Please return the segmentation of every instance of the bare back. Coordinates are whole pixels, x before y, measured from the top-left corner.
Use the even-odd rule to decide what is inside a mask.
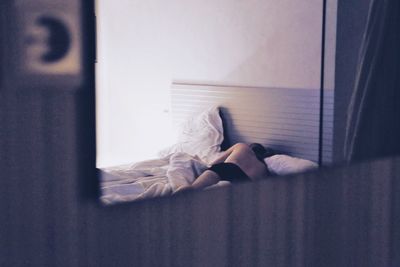
[[[268,176],[268,170],[266,165],[258,160],[256,156],[252,150],[249,146],[245,144],[240,143],[235,145],[234,144],[232,151],[226,159],[225,162],[230,162],[235,164],[241,168],[252,180],[256,180],[261,179]]]

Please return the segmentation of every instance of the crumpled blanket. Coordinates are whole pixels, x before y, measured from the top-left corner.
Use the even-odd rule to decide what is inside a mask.
[[[159,159],[148,160],[133,164],[129,164],[100,169],[101,197],[101,201],[106,204],[112,204],[118,202],[123,202],[143,199],[153,197],[169,195],[176,191],[180,186],[189,185],[203,172],[208,168],[207,164],[197,157],[181,152],[176,152]]]

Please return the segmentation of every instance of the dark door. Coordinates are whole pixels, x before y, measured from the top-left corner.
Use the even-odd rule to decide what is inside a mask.
[[[77,244],[85,241],[85,236],[76,234],[81,227],[85,214],[84,207],[86,202],[94,201],[97,187],[94,173],[95,167],[95,117],[94,94],[94,41],[93,4],[88,1],[71,0],[65,1],[59,0],[21,1],[1,0],[0,5],[0,139],[0,232],[0,266],[82,266],[85,252]]]

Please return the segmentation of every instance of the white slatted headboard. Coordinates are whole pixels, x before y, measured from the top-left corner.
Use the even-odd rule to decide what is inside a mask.
[[[171,110],[174,123],[179,124],[190,115],[213,105],[217,105],[221,108],[224,125],[225,137],[228,141],[228,146],[238,142],[252,143],[256,142],[290,155],[307,159],[317,162],[319,153],[319,119],[320,99],[319,90],[302,89],[269,88],[234,86],[208,85],[181,83],[173,83],[171,90]]]

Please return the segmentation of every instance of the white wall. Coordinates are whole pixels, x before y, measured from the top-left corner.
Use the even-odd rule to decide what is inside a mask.
[[[135,0],[98,0],[97,16],[98,26],[97,103],[97,137],[98,167],[130,162],[153,157],[157,150],[170,142],[168,108],[169,110],[169,88],[172,80],[179,80],[236,85],[319,89],[321,41],[322,0],[297,1],[293,0],[172,0],[168,1],[156,0],[139,1]]]

